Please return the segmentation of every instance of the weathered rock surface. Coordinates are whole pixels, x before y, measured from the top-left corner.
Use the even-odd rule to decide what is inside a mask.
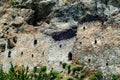
[[[120,51],[120,9],[119,4],[115,7],[113,3],[109,4],[107,3],[95,0],[40,0],[14,0],[13,4],[11,6],[9,2],[0,2],[0,63],[6,71],[10,66],[9,62],[13,61],[13,64],[29,66],[31,68],[34,66],[38,66],[47,65],[49,70],[52,68],[59,70],[61,70],[61,62],[74,63],[74,59],[77,58],[79,62],[83,63],[86,66],[102,71],[105,75],[116,74],[120,73],[120,61],[119,57]],[[73,60],[71,61],[69,54],[70,54]],[[109,0],[109,3],[111,1],[113,0]]]
[[[103,27],[106,27],[106,29],[102,29],[101,27],[101,23],[99,22],[91,22],[89,23],[84,23],[80,25],[79,25],[77,33],[76,41],[74,45],[73,52],[71,52],[75,55],[73,56],[77,56],[77,57],[81,63],[82,63],[92,68],[98,69],[102,71],[107,74],[112,74],[110,73],[115,74],[120,73],[119,70],[119,65],[120,67],[119,61],[120,63],[119,59],[120,47],[120,29],[115,26],[118,26],[119,28],[119,25],[109,25],[109,24]]]

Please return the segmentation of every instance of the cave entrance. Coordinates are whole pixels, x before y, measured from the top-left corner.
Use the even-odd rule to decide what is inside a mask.
[[[66,40],[76,36],[77,28],[73,29],[68,29],[64,31],[58,32],[56,32],[52,34],[52,38],[56,41]]]
[[[71,61],[72,59],[72,53],[70,51],[68,55],[68,60]]]

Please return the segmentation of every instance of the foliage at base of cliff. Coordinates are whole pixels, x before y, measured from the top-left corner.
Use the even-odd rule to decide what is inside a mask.
[[[47,70],[46,66],[42,66],[42,67],[38,69],[37,67],[34,67],[32,71],[29,70],[29,67],[20,66],[22,67],[17,66],[13,66],[13,64],[11,64],[11,66],[8,72],[4,72],[3,69],[0,69],[0,80],[100,80],[102,78],[102,74],[101,72],[93,71],[92,71],[88,68],[83,68],[83,66],[79,65],[70,65],[66,63],[62,63],[63,71],[61,72],[59,72],[53,69],[51,71],[47,72]]]
[[[47,72],[47,67],[45,66],[39,67],[41,68],[34,67],[32,71],[28,69],[30,68],[29,67],[19,66],[13,66],[12,62],[11,65],[11,66],[8,72],[4,72],[2,68],[0,70],[0,80],[105,80],[103,79],[103,75],[102,73],[98,71],[90,70],[90,68],[86,67],[84,68],[83,66],[74,64],[71,65],[66,63],[62,63],[63,71],[60,72],[53,69],[51,71]],[[111,80],[116,80],[120,79],[120,75],[112,75],[111,78]]]

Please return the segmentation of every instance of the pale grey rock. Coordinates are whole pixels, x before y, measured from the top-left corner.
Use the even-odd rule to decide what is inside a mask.
[[[118,8],[111,5],[109,5],[107,9],[106,7],[106,11],[105,9],[104,14],[108,16],[115,15],[119,13],[119,9]]]
[[[23,19],[24,17],[24,21],[25,21],[30,24],[34,23],[33,22],[34,15],[35,11],[31,9],[20,9],[19,14]]]
[[[33,0],[14,0],[19,3],[17,4],[19,5],[14,8],[6,8],[0,7],[0,41],[0,45],[5,45],[6,47],[4,52],[0,52],[0,63],[6,71],[10,66],[9,62],[13,61],[13,64],[29,66],[31,70],[33,66],[37,66],[39,67],[45,65],[47,65],[49,71],[52,67],[53,68],[57,70],[62,70],[61,66],[61,62],[71,63],[73,61],[69,61],[68,58],[70,52],[74,55],[71,57],[78,57],[79,62],[80,62],[93,69],[97,69],[101,71],[106,75],[107,74],[116,74],[120,73],[119,68],[120,70],[120,58],[119,60],[120,54],[120,34],[120,26],[118,25],[120,22],[120,15],[119,11],[120,9],[116,6],[111,5],[109,4],[107,5],[97,0],[78,0],[72,3],[68,2],[66,1],[68,0],[37,0],[33,2]],[[17,42],[15,43],[14,47],[10,48],[8,48],[9,44],[8,40],[16,41],[16,37],[17,38]],[[104,27],[100,24],[104,21]],[[76,30],[78,31],[74,31],[74,29]],[[3,36],[7,35],[7,37]],[[94,2],[97,1],[97,3]],[[107,18],[106,20],[104,19]]]
[[[120,49],[118,48],[120,48],[119,44],[120,40],[119,42],[120,34],[119,36],[120,31],[119,31],[120,29],[118,28],[112,29],[110,25],[109,28],[105,29],[108,30],[102,33],[100,27],[97,26],[102,26],[100,25],[102,24],[98,25],[100,23],[98,22],[91,22],[89,23],[85,23],[79,26],[78,28],[76,40],[74,46],[72,53],[80,60],[78,61],[94,69],[97,69],[103,72],[105,76],[108,72],[110,77],[110,74],[118,74],[120,73],[119,69],[120,64],[119,57]],[[83,27],[85,27],[85,30],[83,30]],[[110,36],[113,35],[115,36]],[[95,28],[92,28],[93,27]]]

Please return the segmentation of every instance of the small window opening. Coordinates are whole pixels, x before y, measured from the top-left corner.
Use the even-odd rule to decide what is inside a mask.
[[[42,56],[44,56],[44,52],[43,51]]]
[[[37,40],[35,38],[34,43],[34,45],[37,45]]]
[[[4,23],[4,25],[7,25],[7,23]]]
[[[8,43],[7,48],[10,49],[14,48],[15,47],[14,43],[13,45],[10,39],[8,39]]]
[[[60,61],[60,66],[62,63],[62,61]]]
[[[84,25],[83,30],[85,30],[86,29]]]
[[[12,57],[11,56],[11,51],[9,51],[8,54],[8,58]]]
[[[89,64],[91,61],[91,59],[88,59]]]
[[[108,66],[108,63],[106,63],[106,66]]]
[[[81,44],[82,44],[82,42],[78,42]]]
[[[72,60],[72,55],[71,51],[68,55],[68,59],[69,61]]]
[[[97,44],[97,40],[95,40],[94,44]]]
[[[23,52],[21,52],[21,57],[23,54]]]
[[[17,37],[15,37],[17,36],[13,37],[13,40],[16,44],[17,42]]]
[[[62,46],[63,45],[59,45],[60,49]]]
[[[32,59],[34,57],[33,53],[32,55]]]

